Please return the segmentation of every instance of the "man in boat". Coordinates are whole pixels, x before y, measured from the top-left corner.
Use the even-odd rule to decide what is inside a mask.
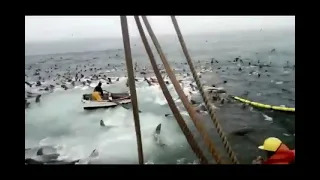
[[[267,157],[268,159],[266,160],[262,160],[264,159],[260,156],[255,160],[252,162],[255,164],[294,164],[295,162],[295,150],[291,150],[279,139],[274,137],[270,137],[266,139],[265,138],[264,144],[258,147],[260,149],[266,152]]]
[[[130,97],[130,95],[126,96],[113,98],[111,93],[106,91],[107,93],[108,94],[103,94],[103,91],[101,87],[102,83],[100,81],[99,84],[95,87],[93,92],[92,95],[92,100],[95,101],[105,101],[118,103],[118,101],[125,99],[129,99]]]
[[[103,101],[103,97],[104,97],[103,91],[101,85],[102,87],[102,83],[100,81],[96,87],[95,87],[93,92],[92,95],[92,100],[95,101]]]

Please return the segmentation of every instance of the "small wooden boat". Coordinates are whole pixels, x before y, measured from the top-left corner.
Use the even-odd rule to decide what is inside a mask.
[[[91,94],[83,94],[82,100],[83,106],[83,107],[85,110],[89,110],[103,108],[108,108],[118,106],[118,105],[131,103],[131,98],[129,93],[111,93],[112,100],[109,99],[109,94],[107,93],[102,97],[103,101],[93,101],[91,97]]]

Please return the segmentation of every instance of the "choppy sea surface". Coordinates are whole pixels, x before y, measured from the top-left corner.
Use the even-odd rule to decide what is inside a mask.
[[[82,94],[91,92],[100,79],[103,83],[103,89],[113,92],[121,92],[128,91],[126,85],[126,70],[122,39],[119,39],[114,47],[105,50],[39,55],[25,55],[25,80],[33,86],[25,85],[26,99],[31,103],[25,114],[25,147],[30,148],[42,145],[49,145],[56,146],[62,158],[72,160],[86,157],[96,148],[100,155],[89,163],[116,164],[134,164],[138,163],[136,139],[132,111],[121,107],[88,111],[84,110],[81,102]],[[295,30],[283,30],[239,32],[220,34],[206,34],[185,36],[185,40],[193,61],[199,73],[203,84],[221,86],[227,90],[227,94],[239,96],[253,101],[280,106],[295,107]],[[164,116],[171,112],[159,86],[149,86],[144,80],[136,82],[140,116],[144,157],[146,163],[163,164],[184,164],[197,163],[197,159],[187,142],[175,119],[171,116]],[[256,130],[245,136],[228,136],[229,142],[241,163],[250,163],[257,155],[264,155],[256,148],[267,137],[273,136],[279,138],[291,148],[295,147],[295,118],[294,114],[257,109],[249,106],[244,107],[241,103],[234,101],[217,106],[217,115],[222,127],[226,134],[247,127]],[[185,75],[190,71],[176,36],[159,38],[161,46],[177,75],[181,76],[187,82],[193,79]],[[149,60],[140,39],[133,39],[131,43],[133,59],[138,65],[136,76],[141,78],[154,76]],[[226,159],[226,154],[215,128],[208,115],[203,113],[201,119],[222,156]],[[200,136],[182,105],[177,102],[188,125],[209,160],[214,163]],[[153,134],[158,123],[162,123],[161,138],[167,147],[159,147],[154,140]],[[172,85],[167,85],[174,99],[178,97]],[[85,75],[80,81],[75,81],[76,73]],[[36,94],[42,94],[40,103],[35,103]],[[110,77],[114,83],[106,85],[105,77]],[[104,121],[107,127],[100,127],[100,120]],[[201,97],[197,93],[193,98],[201,101]],[[158,54],[154,51],[158,64],[160,64]],[[238,56],[243,61],[233,62]],[[62,83],[66,86],[67,90],[61,87]],[[42,85],[35,86],[38,80]],[[213,57],[215,62],[210,63]],[[91,77],[97,75],[97,79]]]

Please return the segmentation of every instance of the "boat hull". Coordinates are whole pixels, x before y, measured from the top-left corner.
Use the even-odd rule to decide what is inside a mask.
[[[105,108],[112,108],[122,104],[127,104],[131,103],[131,99],[123,99],[125,100],[120,100],[116,102],[118,103],[105,101],[104,102],[90,101],[83,100],[82,103],[83,101],[83,108],[86,110],[91,110]]]

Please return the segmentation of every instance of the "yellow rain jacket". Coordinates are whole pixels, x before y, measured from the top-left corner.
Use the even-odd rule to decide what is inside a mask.
[[[102,99],[99,92],[96,91],[92,93],[92,100],[95,101],[102,101]]]

